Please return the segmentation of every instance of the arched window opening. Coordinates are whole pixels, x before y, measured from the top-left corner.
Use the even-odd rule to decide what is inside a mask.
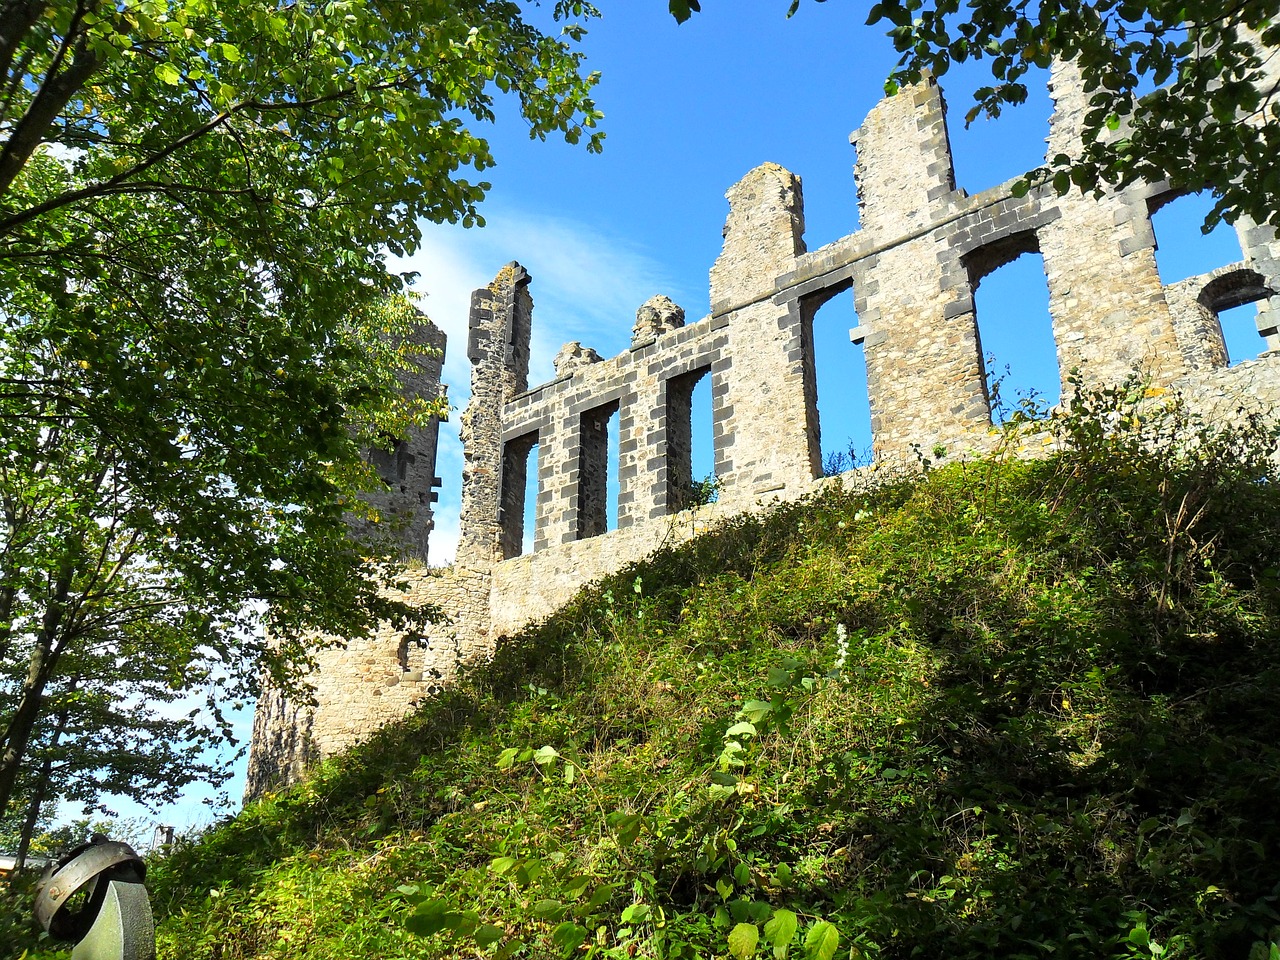
[[[1260,335],[1257,326],[1258,306],[1254,303],[1248,303],[1218,311],[1217,316],[1221,329],[1227,354],[1229,365],[1234,366],[1244,361],[1257,359],[1259,355],[1267,350],[1266,340]]]
[[[400,636],[397,648],[397,661],[400,668],[404,673],[414,669],[421,669],[421,658],[414,656],[426,648],[426,640],[422,634],[414,629]],[[418,659],[418,668],[415,668],[410,659]]]
[[[858,327],[852,287],[847,283],[833,291],[825,291],[814,300],[802,304],[804,351],[804,376],[810,435],[810,458],[814,463],[814,476],[832,476],[870,463],[872,458],[872,432],[865,357],[861,340],[851,340],[851,329]]]
[[[1255,358],[1269,347],[1258,329],[1257,320],[1259,304],[1273,295],[1262,276],[1255,271],[1243,268],[1220,273],[1206,283],[1198,298],[1198,302],[1217,322],[1228,364],[1232,366]]]
[[[536,534],[536,504],[538,489],[538,433],[532,432],[505,443],[503,454],[502,494],[499,514],[502,552],[505,560],[533,551]]]
[[[979,345],[993,424],[1001,424],[1019,409],[1044,408],[1058,403],[1061,391],[1061,377],[1048,302],[1048,288],[1043,259],[1034,233],[1018,234],[972,252],[965,259],[973,292]]]

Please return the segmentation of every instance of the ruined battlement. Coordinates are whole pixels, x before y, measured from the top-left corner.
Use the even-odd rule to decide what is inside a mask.
[[[878,103],[854,135],[860,229],[812,252],[804,244],[804,209],[800,178],[775,164],[762,164],[729,189],[723,251],[710,269],[711,315],[692,322],[667,298],[654,298],[638,310],[630,349],[609,359],[576,342],[560,351],[554,380],[530,389],[527,382],[534,285],[524,267],[512,262],[472,299],[467,353],[472,365],[472,398],[461,420],[465,455],[459,549],[453,568],[411,575],[411,596],[440,605],[450,616],[416,647],[390,630],[319,655],[316,708],[304,711],[270,695],[258,705],[248,793],[260,792],[273,779],[296,777],[305,761],[343,749],[428,696],[462,658],[485,655],[500,636],[549,615],[585,584],[670,542],[693,536],[723,516],[806,495],[822,478],[812,325],[815,313],[829,299],[852,288],[858,321],[850,336],[865,351],[875,459],[889,462],[941,444],[957,454],[986,448],[993,422],[973,293],[990,272],[1031,251],[1043,255],[1063,397],[1076,368],[1091,382],[1118,382],[1139,366],[1159,386],[1175,389],[1212,415],[1230,417],[1242,405],[1280,406],[1280,247],[1273,229],[1239,222],[1242,262],[1166,286],[1156,268],[1152,213],[1177,193],[1166,184],[1144,184],[1094,197],[1039,188],[1018,197],[1012,182],[971,196],[955,184],[941,90],[930,82]],[[709,376],[718,503],[694,508],[690,407],[694,386]],[[1086,100],[1069,67],[1055,68],[1049,156],[1073,152]],[[1217,312],[1243,303],[1257,303],[1258,359],[1229,367]],[[617,524],[606,527],[607,422],[618,419]],[[532,552],[523,555],[526,467],[538,447]]]

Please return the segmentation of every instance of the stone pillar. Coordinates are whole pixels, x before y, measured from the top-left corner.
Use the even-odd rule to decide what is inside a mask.
[[[851,138],[859,151],[855,173],[859,194],[860,236],[882,251],[860,268],[854,284],[860,326],[854,334],[864,344],[875,455],[908,456],[911,444],[948,443],[989,426],[989,412],[971,290],[966,270],[945,234],[932,226],[944,218],[956,194],[943,97],[932,79],[881,101]]]
[[[936,82],[931,79],[880,101],[849,139],[858,151],[854,174],[858,186],[860,230],[888,240],[900,238],[930,226],[936,208],[955,192],[955,177],[947,129],[945,103]]]
[[[664,503],[670,513],[691,507],[694,478],[692,474],[692,395],[696,384],[710,372],[704,368],[666,380],[663,413],[665,432],[666,456],[663,464],[665,476]]]
[[[489,286],[473,292],[469,319],[468,358],[472,364],[471,399],[461,419],[461,434],[464,450],[462,497],[457,561],[460,566],[486,566],[503,559],[503,529],[500,517],[503,460],[502,415],[504,405],[527,388],[532,306],[528,273],[515,261],[505,266]]]
[[[576,490],[573,494],[577,509],[577,539],[587,539],[607,532],[607,500],[609,460],[608,453],[608,427],[610,419],[619,407],[615,402],[583,412],[580,416],[578,461]]]
[[[1265,224],[1259,225],[1249,218],[1241,217],[1235,225],[1241,244],[1246,266],[1256,271],[1270,290],[1280,291],[1280,240],[1274,227]],[[1280,351],[1280,296],[1273,295],[1259,303],[1256,324],[1264,343],[1259,345],[1259,351]],[[1280,52],[1273,58],[1280,62]]]
[[[1037,232],[1049,286],[1049,306],[1063,379],[1063,397],[1070,395],[1066,378],[1078,367],[1088,382],[1101,384],[1120,380],[1137,368],[1160,384],[1170,382],[1186,372],[1155,261],[1154,242],[1144,191],[1107,191],[1100,197],[1086,196],[1074,187],[1056,200],[1061,216]],[[1050,90],[1054,103],[1048,146],[1049,160],[1060,154],[1076,157],[1081,149],[1080,134],[1088,102],[1075,65],[1057,62],[1052,71]]]
[[[778,277],[795,269],[796,257],[805,251],[802,190],[799,178],[777,164],[767,163],[752,170],[726,193],[731,207],[724,231],[724,246],[710,273],[712,316],[727,316],[729,351],[733,356],[733,378],[723,385],[728,394],[722,400],[713,384],[718,451],[735,450],[734,459],[716,464],[723,484],[722,499],[745,506],[802,488],[813,478],[807,440],[803,377],[803,340],[800,322],[772,299]]]

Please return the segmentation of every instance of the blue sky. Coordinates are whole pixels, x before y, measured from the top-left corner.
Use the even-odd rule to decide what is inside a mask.
[[[667,294],[695,320],[709,312],[707,273],[719,251],[729,187],[758,163],[774,161],[802,176],[809,248],[816,248],[857,229],[857,205],[852,172],[855,155],[847,139],[882,95],[883,80],[895,61],[888,40],[863,24],[865,4],[805,1],[794,18],[785,19],[786,0],[703,1],[705,12],[679,26],[666,14],[664,0],[603,0],[605,19],[594,21],[583,45],[590,68],[604,74],[596,95],[608,135],[603,156],[557,142],[533,142],[511,103],[500,105],[498,123],[486,131],[498,165],[482,175],[494,185],[483,207],[485,229],[428,225],[421,250],[395,267],[418,271],[424,309],[450,337],[444,376],[457,411],[442,431],[437,473],[443,480],[431,561],[451,561],[456,542],[462,456],[456,429],[468,396],[469,370],[464,351],[469,292],[486,284],[506,261],[519,260],[530,271],[535,304],[531,385],[551,379],[553,356],[562,343],[576,339],[608,358],[627,347],[636,308],[655,293]],[[962,121],[972,90],[983,82],[981,63],[944,77],[958,184],[973,194],[1017,175],[1041,162],[1051,105],[1043,89],[1034,88],[1027,105],[965,130]],[[1057,390],[1040,260],[1026,257],[986,278],[977,294],[985,348],[1011,367],[1011,387]],[[824,449],[869,443],[860,357],[847,338],[855,319],[850,295],[824,306],[814,325]],[[1176,204],[1156,222],[1166,282],[1238,259],[1239,249],[1228,230],[1206,241],[1195,229],[1204,212]],[[208,821],[195,791],[187,802],[161,812],[158,819],[183,827]],[[237,798],[243,781],[243,758],[229,790]],[[245,714],[240,731],[247,736],[251,718]]]

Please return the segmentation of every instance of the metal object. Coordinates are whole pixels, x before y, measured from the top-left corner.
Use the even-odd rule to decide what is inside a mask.
[[[42,926],[56,939],[76,942],[71,960],[155,960],[154,924],[144,883],[146,865],[128,845],[95,836],[91,842],[75,849],[46,871],[37,890],[35,914]]]

